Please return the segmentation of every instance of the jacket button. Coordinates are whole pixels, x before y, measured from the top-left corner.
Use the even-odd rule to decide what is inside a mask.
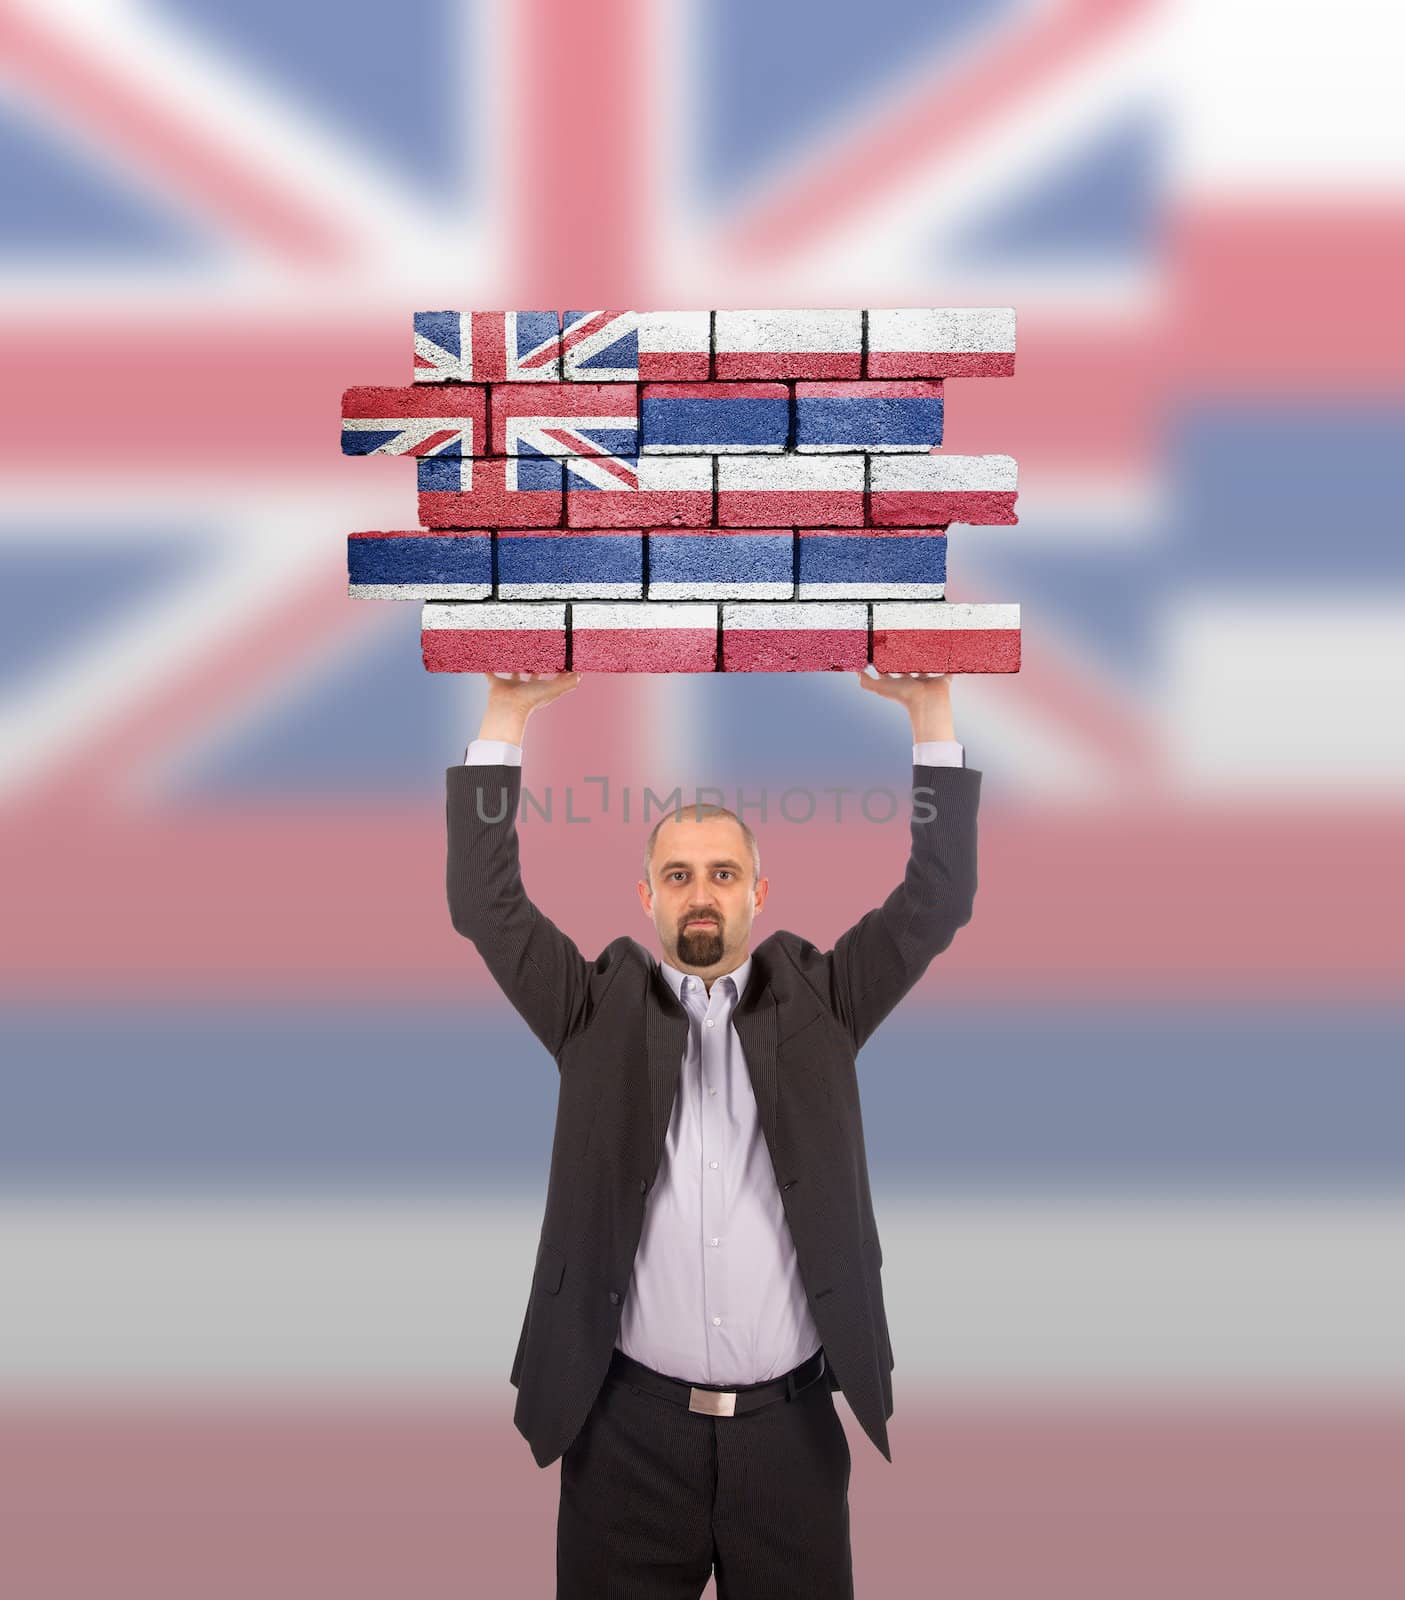
[[[609,1294],[609,1300],[612,1305],[619,1305],[621,1297],[618,1291],[611,1290]]]
[[[793,1186],[799,1180],[793,1179],[782,1184],[782,1189],[787,1190]]]
[[[640,1190],[641,1194],[646,1193],[648,1188],[648,1179],[641,1177],[640,1180]]]

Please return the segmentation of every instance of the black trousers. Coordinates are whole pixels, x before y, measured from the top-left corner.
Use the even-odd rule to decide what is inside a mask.
[[[826,1374],[798,1393],[740,1416],[716,1417],[697,1412],[608,1376],[581,1430],[562,1456],[557,1535],[557,1600],[698,1600],[715,1568],[718,1600],[853,1600],[848,1501],[850,1450]]]

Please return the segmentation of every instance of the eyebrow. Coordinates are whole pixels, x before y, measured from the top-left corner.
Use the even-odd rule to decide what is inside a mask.
[[[706,863],[710,866],[730,868],[736,870],[741,870],[740,863],[730,859],[719,859]],[[691,864],[685,861],[673,860],[664,863],[659,869],[661,872],[671,870],[675,868],[688,868]]]

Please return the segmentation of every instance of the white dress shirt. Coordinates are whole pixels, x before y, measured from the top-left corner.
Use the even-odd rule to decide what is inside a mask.
[[[689,1383],[748,1385],[781,1376],[813,1355],[821,1343],[811,1312],[732,1011],[744,992],[752,964],[750,955],[733,971],[713,980],[710,994],[699,977],[660,961],[662,974],[689,1015],[689,1033],[660,1167],[649,1196],[616,1343],[623,1352],[657,1371]],[[522,746],[513,742],[476,739],[466,749],[467,764],[521,764]],[[955,740],[914,742],[913,763],[964,766],[964,748]]]

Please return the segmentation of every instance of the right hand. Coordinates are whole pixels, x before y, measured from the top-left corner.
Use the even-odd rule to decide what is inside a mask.
[[[504,677],[492,672],[483,674],[489,686],[489,702],[498,706],[516,709],[525,715],[536,708],[562,696],[578,686],[581,676],[575,671],[541,673],[516,673]]]

